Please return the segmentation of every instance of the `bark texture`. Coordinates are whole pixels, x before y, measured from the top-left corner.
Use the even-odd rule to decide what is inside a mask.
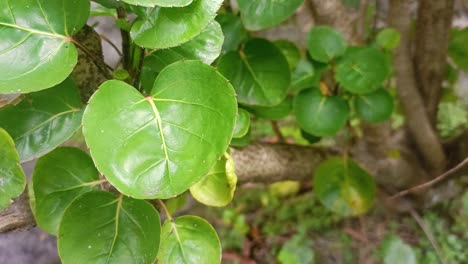
[[[0,212],[0,233],[11,231],[17,231],[26,230],[31,228],[35,226],[35,221],[29,206],[29,203],[27,189],[22,195],[15,199],[13,203],[6,209]]]

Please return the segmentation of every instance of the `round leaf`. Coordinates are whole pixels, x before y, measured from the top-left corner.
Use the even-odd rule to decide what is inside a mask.
[[[0,1],[0,23],[0,93],[14,93],[18,92],[25,93],[41,90],[51,87],[61,82],[70,74],[77,62],[77,51],[75,47],[70,41],[70,37],[85,25],[89,14],[90,6],[89,0],[71,0],[67,1],[57,0],[40,1],[36,0],[23,0],[21,1]]]
[[[341,98],[337,96],[323,96],[320,91],[321,90],[314,88],[316,89],[309,89],[301,91],[296,97],[294,103],[294,110],[296,117],[296,119],[300,127],[308,133],[319,137],[335,135],[345,125],[349,112],[349,108],[346,102]]]
[[[236,121],[233,133],[233,138],[240,138],[246,135],[250,127],[250,115],[246,110],[239,108],[237,114]]]
[[[375,123],[384,121],[391,117],[393,110],[393,99],[389,92],[384,89],[378,89],[377,91],[367,94],[358,96],[355,100],[355,107],[356,111],[360,118],[369,122],[373,122]]]
[[[325,207],[336,213],[346,216],[363,214],[369,210],[373,204],[376,188],[373,177],[351,160],[339,158],[331,158],[321,163],[315,171],[314,178],[314,189],[319,199]]]
[[[127,195],[138,198],[170,198],[182,193],[204,176],[224,153],[232,136],[237,108],[233,89],[226,79],[213,68],[199,61],[181,61],[170,65],[162,71],[155,82],[151,96],[143,97],[137,90],[125,83],[118,81],[106,81],[91,98],[83,119],[83,133],[97,167],[118,190]]]
[[[326,68],[324,65],[318,65],[318,68],[314,67],[314,64],[306,59],[301,59],[292,74],[291,91],[299,91],[311,87],[318,86],[320,81],[321,76],[321,72]]]
[[[392,236],[384,240],[382,254],[383,252],[383,264],[392,264],[396,263],[407,264],[414,264],[418,263],[416,255],[412,247],[404,242],[397,236]]]
[[[239,102],[247,105],[272,106],[279,104],[286,96],[291,77],[288,62],[281,52],[275,45],[268,41],[263,39],[252,39],[246,43],[244,49],[239,52],[231,52],[221,57],[217,66],[220,72],[230,80],[237,92],[237,98]]]
[[[295,69],[301,58],[301,54],[299,48],[293,43],[287,40],[278,40],[273,43],[280,49],[280,50],[287,60],[291,70]]]
[[[192,0],[121,0],[129,4],[140,6],[151,7],[157,6],[166,7],[183,7],[188,5],[192,3]]]
[[[170,221],[166,221],[162,227],[161,236],[161,245],[158,256],[158,263],[164,263],[205,264],[218,264],[221,260],[221,244],[214,228],[207,222],[203,219],[195,216],[182,216]]]
[[[190,192],[195,199],[201,203],[210,206],[223,207],[230,203],[234,196],[237,182],[237,176],[235,173],[234,162],[231,156],[226,154],[221,160],[219,160],[216,164],[204,178],[190,188]]]
[[[58,232],[59,225],[65,209],[71,204],[74,199],[86,192],[97,190],[97,185],[103,181],[99,181],[99,173],[95,168],[92,160],[86,153],[79,149],[67,147],[61,147],[40,158],[36,164],[32,178],[33,186],[29,197],[34,197],[35,204],[33,210],[37,224],[42,229],[52,234],[56,235]]]
[[[153,48],[162,49],[177,46],[192,39],[199,34],[214,18],[223,1],[224,0],[194,0],[191,4],[185,7],[175,8],[156,7],[145,10],[145,15],[134,23],[131,30],[131,36],[135,43],[146,48]]]
[[[231,13],[227,13],[223,14],[219,14],[216,18],[216,21],[220,24],[224,35],[224,41],[222,49],[222,55],[230,51],[236,51],[241,43],[243,43],[248,37],[247,31],[243,26],[242,22],[239,16],[237,16]]]
[[[75,83],[69,78],[60,84],[52,88],[45,90],[24,95],[24,99],[18,105],[10,105],[0,109],[0,126],[9,132],[15,142],[22,162],[30,161],[51,151],[68,139],[80,127],[82,114],[80,95]]]
[[[389,75],[391,71],[389,60],[384,53],[374,48],[359,48],[347,53],[339,63],[336,69],[335,78],[345,89],[353,93],[361,94],[370,92],[375,90],[381,86],[383,82]]]
[[[247,133],[247,134],[240,138],[232,138],[230,145],[234,147],[244,147],[250,144],[250,143],[252,139],[251,132],[250,128]]]
[[[305,0],[259,0],[255,1],[249,0],[238,0],[238,2],[243,22],[246,28],[250,30],[259,30],[275,26],[290,17],[303,2]]]
[[[249,107],[248,110],[256,116],[262,118],[270,120],[278,120],[287,116],[291,113],[293,106],[293,101],[292,97],[289,96],[279,104],[275,106],[271,107]]]
[[[19,156],[15,148],[14,141],[6,131],[0,127],[0,188],[0,211],[9,206],[11,199],[18,197],[23,191],[26,183],[26,179],[23,171],[20,164]]]
[[[101,191],[95,191],[86,193],[74,200],[64,213],[59,229],[58,244],[58,250],[63,264],[72,263],[76,264],[97,263],[154,263],[158,252],[160,237],[160,218],[158,213],[151,204],[145,201],[128,198]]]
[[[328,26],[316,26],[311,29],[308,35],[308,49],[309,53],[313,59],[323,63],[327,63],[336,58],[341,56],[345,53],[346,49],[346,41],[343,35],[337,31],[333,28]]]
[[[387,50],[392,50],[399,46],[400,40],[400,36],[399,32],[395,29],[391,28],[387,28],[378,33],[377,38],[376,36],[376,41],[379,46]]]

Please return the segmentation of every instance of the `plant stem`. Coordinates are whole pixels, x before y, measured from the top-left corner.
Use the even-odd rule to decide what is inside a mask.
[[[123,68],[130,72],[131,69],[131,56],[130,58],[131,52],[131,44],[129,32],[122,29],[120,30],[122,39]],[[123,19],[128,21],[127,13],[123,7],[117,7],[117,14],[119,19]]]
[[[157,199],[158,202],[160,206],[163,210],[168,220],[172,222],[173,220],[172,216],[167,208],[164,203],[165,202],[163,202],[159,199]]]
[[[277,121],[272,120],[274,121],[271,121],[271,124],[272,128],[278,139],[279,144],[280,143],[282,143],[286,142],[284,137],[277,122]]]

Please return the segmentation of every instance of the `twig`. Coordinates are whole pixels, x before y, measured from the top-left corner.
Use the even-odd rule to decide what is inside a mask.
[[[134,72],[133,73],[133,77],[134,81],[133,85],[138,89],[140,88],[140,79],[141,71],[143,66],[145,55],[145,50],[144,48],[140,48],[138,64]],[[134,47],[137,48],[139,47]]]
[[[70,38],[71,42],[73,43],[87,55],[100,70],[104,75],[107,79],[112,79],[112,76],[108,70],[113,71],[113,68],[105,63],[103,60],[97,57],[89,50],[83,45],[74,39]]]
[[[442,174],[428,182],[421,184],[406,190],[401,191],[387,199],[392,200],[398,198],[399,198],[413,192],[423,189],[427,188],[439,182],[440,182],[450,175],[456,171],[460,169],[467,164],[468,164],[468,156],[467,158],[457,165],[451,169]]]
[[[439,259],[442,264],[447,264],[440,250],[440,248],[431,231],[426,225],[424,221],[414,209],[411,209],[410,212],[411,216],[414,218],[417,223],[421,228],[427,237],[434,249]]]
[[[109,44],[117,53],[118,55],[122,57],[123,55],[121,51],[119,49],[116,44],[111,41],[108,37],[102,34],[100,36],[102,40],[103,40]]]
[[[123,67],[128,71],[132,70],[131,69],[130,45],[131,41],[130,40],[130,33],[122,29],[120,30],[122,39]],[[126,14],[125,8],[121,7],[117,7],[117,14],[119,19],[123,19],[128,21],[127,12]]]
[[[272,120],[274,121],[271,121],[271,125],[274,132],[278,139],[279,144],[280,143],[282,143],[286,142],[284,137],[281,131],[277,122],[277,121]]]

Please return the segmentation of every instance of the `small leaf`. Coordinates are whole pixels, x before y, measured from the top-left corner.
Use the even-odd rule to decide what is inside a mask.
[[[318,137],[308,133],[302,129],[301,130],[301,136],[310,144],[314,144],[320,141],[321,139],[321,137]]]
[[[134,23],[131,30],[131,36],[136,44],[146,48],[163,49],[177,46],[192,39],[196,36],[200,34],[203,29],[214,19],[218,10],[224,0],[195,0],[188,6],[177,8],[156,7],[146,9],[144,17],[139,17]]]
[[[416,260],[416,255],[412,247],[405,243],[397,236],[393,236],[383,241],[383,260],[384,264],[392,264],[396,263],[403,264],[414,264],[418,263],[417,258]]]
[[[387,77],[388,77],[391,71],[390,63],[388,57],[383,53],[377,49],[369,47],[367,48],[354,48],[343,57],[338,64],[335,75],[336,80],[347,90],[353,93],[362,94],[371,92],[379,88]]]
[[[351,160],[339,158],[331,158],[321,163],[315,171],[314,178],[314,189],[319,199],[325,207],[336,213],[346,216],[363,214],[371,208],[374,200],[376,189],[375,183],[373,177]]]
[[[278,40],[274,42],[274,43],[280,50],[287,60],[290,67],[291,71],[295,69],[301,58],[301,53],[298,47],[294,43],[287,40]]]
[[[356,111],[360,118],[369,122],[375,123],[384,121],[391,117],[393,110],[393,98],[387,90],[383,89],[379,89],[374,92],[368,94],[356,96],[358,97],[355,100],[355,107]]]
[[[301,59],[292,74],[292,81],[291,85],[290,90],[294,92],[303,90],[304,89],[318,86],[321,78],[321,72],[327,69],[327,65],[319,63],[315,63],[317,66],[314,66],[314,63],[306,59]]]
[[[154,263],[158,253],[161,230],[159,214],[152,205],[145,201],[128,198],[101,191],[93,191],[86,193],[74,200],[64,213],[60,226],[58,238],[58,249],[61,260],[64,264],[72,263],[76,264],[99,263]]]
[[[400,34],[396,29],[390,28],[386,28],[378,33],[376,40],[377,44],[384,49],[390,51],[394,49],[399,46],[400,40]]]
[[[43,1],[33,0],[9,1],[1,0],[0,5],[0,28],[0,93],[27,93],[48,88],[60,83],[71,73],[77,62],[77,51],[69,38],[84,26],[89,16],[90,0],[76,0],[72,1],[54,0]]]
[[[190,192],[195,199],[201,203],[209,206],[222,207],[228,205],[234,197],[237,181],[237,176],[235,173],[234,162],[231,156],[226,153],[224,157],[220,159],[205,177],[190,188]]]
[[[451,32],[448,54],[454,61],[457,65],[459,67],[465,71],[468,71],[468,46],[465,44],[468,43],[468,28],[463,29],[453,29]]]
[[[248,133],[248,131],[250,128],[250,115],[246,110],[239,108],[238,113],[236,118],[236,122],[233,133],[233,138],[240,138],[244,136]]]
[[[14,141],[6,131],[0,127],[0,188],[0,211],[9,206],[12,199],[18,197],[22,193],[25,188],[26,183],[26,179],[24,173],[20,164],[19,156],[15,148]]]
[[[230,141],[230,146],[237,147],[244,147],[250,144],[251,140],[252,140],[251,135],[251,130],[249,129],[247,133],[247,134],[240,138],[232,138],[231,143]]]
[[[15,142],[22,162],[29,161],[41,156],[51,151],[68,139],[80,127],[82,114],[80,95],[75,83],[69,78],[60,84],[52,88],[45,90],[25,95],[24,99],[18,105],[10,105],[0,109],[0,126],[9,132]]]
[[[267,106],[273,106],[279,104],[286,97],[291,77],[288,62],[279,49],[272,43],[263,39],[251,39],[245,45],[244,49],[239,52],[230,52],[220,58],[217,66],[219,71],[230,80],[236,90],[238,102],[248,105]]]
[[[301,91],[296,97],[294,103],[294,110],[298,124],[302,129],[311,134],[317,136],[331,136],[336,134],[345,125],[349,112],[349,108],[346,102],[341,98],[337,96],[323,96],[318,88],[314,88]]]
[[[328,26],[316,26],[311,29],[308,35],[308,49],[309,53],[313,59],[320,62],[327,63],[341,56],[345,53],[346,49],[346,41],[343,35],[337,31],[333,28]]]
[[[221,262],[221,244],[214,228],[207,222],[203,219],[195,216],[181,216],[172,221],[168,220],[164,223],[161,233],[161,245],[158,256],[158,262],[162,263],[207,264],[217,264]]]
[[[279,104],[275,106],[269,107],[263,107],[257,106],[247,107],[247,108],[250,112],[256,116],[264,119],[273,120],[278,120],[286,117],[292,112],[293,106],[293,100],[291,96],[288,96]]]
[[[202,178],[225,152],[232,136],[237,108],[233,89],[226,79],[213,68],[198,61],[179,61],[165,68],[159,75],[150,96],[144,97],[134,88],[120,81],[106,81],[91,98],[83,118],[83,132],[98,170],[121,192],[129,196],[142,199],[161,198],[166,199],[179,195]]]
[[[183,7],[188,5],[192,3],[192,0],[122,0],[122,1],[133,5],[149,7],[161,6],[162,7]]]
[[[99,173],[94,166],[92,159],[84,152],[77,148],[61,147],[40,158],[35,167],[32,179],[33,185],[31,189],[30,197],[34,197],[35,204],[33,211],[37,223],[40,228],[54,235],[58,233],[59,224],[65,210],[72,202],[76,198],[86,192],[97,190],[97,185],[103,181],[99,181]]]
[[[177,212],[177,210],[181,209],[186,205],[187,201],[188,194],[189,193],[185,192],[184,193],[178,196],[164,201],[164,203],[166,207],[170,214],[173,214]]]
[[[219,14],[216,18],[216,21],[220,24],[224,35],[224,41],[222,49],[222,55],[230,51],[237,51],[240,45],[246,41],[248,37],[248,34],[246,30],[243,26],[242,22],[239,16],[237,16],[231,13],[227,13],[223,14]]]
[[[292,15],[296,10],[303,2],[305,0],[259,0],[255,1],[249,0],[238,0],[238,2],[243,22],[246,28],[253,31],[272,27],[282,22]]]
[[[294,236],[283,245],[278,255],[278,259],[281,264],[305,264],[303,263],[311,264],[315,264],[315,256],[313,248],[313,244],[311,240],[309,240],[301,234],[298,234]]]

